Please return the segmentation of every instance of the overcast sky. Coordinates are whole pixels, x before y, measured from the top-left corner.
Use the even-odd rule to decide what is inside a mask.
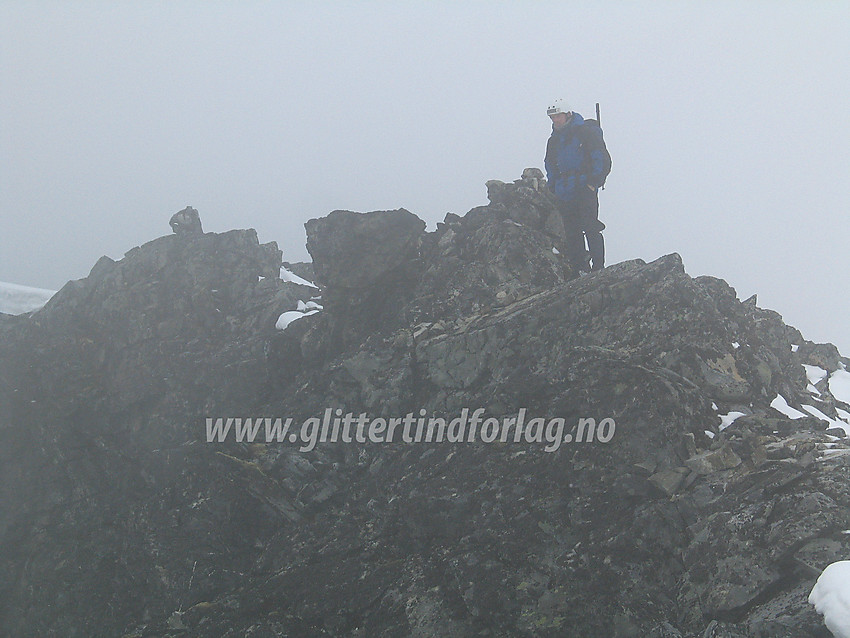
[[[601,196],[601,218],[607,225],[608,263],[680,252],[690,275],[709,274],[727,279],[742,299],[758,292],[760,306],[775,309],[812,340],[833,342],[850,355],[850,297],[847,293],[850,195],[850,2],[333,2],[49,2],[0,0],[0,281],[54,289],[86,274],[103,253],[117,259],[134,246],[169,233],[168,217],[189,204],[199,210],[206,232],[256,227],[261,241],[277,241],[289,262],[307,259],[303,222],[336,209],[363,211],[407,207],[432,227],[450,211],[460,214],[486,202],[485,181],[517,179],[524,167],[541,166],[550,126],[544,107],[557,96],[590,117],[598,100],[614,169]]]

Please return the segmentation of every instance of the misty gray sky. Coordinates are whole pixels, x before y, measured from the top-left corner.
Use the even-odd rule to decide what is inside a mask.
[[[206,231],[256,227],[261,241],[277,241],[289,262],[307,259],[303,223],[338,208],[361,211],[407,207],[432,227],[449,211],[461,214],[486,202],[487,179],[515,180],[526,166],[541,166],[550,126],[544,107],[558,96],[589,117],[598,100],[614,168],[600,200],[610,263],[680,252],[690,275],[709,274],[727,279],[742,299],[758,292],[760,306],[775,309],[812,340],[833,342],[850,355],[850,297],[847,293],[850,195],[850,2],[199,2],[47,2],[0,0],[0,281],[52,289],[85,275],[103,253],[117,259],[134,246],[169,233],[168,217],[188,205],[198,208]]]

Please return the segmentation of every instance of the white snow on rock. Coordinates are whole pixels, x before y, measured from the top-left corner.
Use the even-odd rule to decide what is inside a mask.
[[[314,288],[318,288],[316,285],[302,278],[288,270],[284,267],[281,267],[280,274],[282,280],[291,282],[300,285],[308,286]]]
[[[295,310],[297,311],[287,311],[281,314],[275,324],[276,329],[280,330],[284,330],[294,321],[303,317],[305,313]]]
[[[731,411],[724,415],[717,415],[720,417],[721,421],[719,428],[721,431],[725,429],[731,425],[734,421],[746,414],[742,412]]]
[[[42,307],[55,293],[55,291],[45,289],[35,288],[8,283],[0,282],[0,312],[15,315],[32,311]]]
[[[777,395],[775,399],[771,402],[770,407],[784,414],[792,419],[797,419],[806,417],[807,415],[788,405],[786,399],[780,395]]]
[[[286,311],[280,315],[275,325],[278,330],[284,330],[293,322],[299,319],[316,313],[323,310],[323,306],[311,299],[308,303],[299,299],[295,310]],[[308,283],[303,285],[313,285]]]
[[[850,561],[845,560],[833,563],[826,567],[819,577],[808,598],[808,602],[814,606],[816,611],[824,616],[824,623],[831,632],[835,638],[850,638]]]
[[[319,312],[318,310],[312,310],[308,312],[302,312],[298,310],[294,310],[290,311],[286,311],[280,315],[275,325],[278,330],[284,330],[293,322],[299,319]]]
[[[828,372],[822,368],[815,366],[803,364],[803,366],[806,371],[807,377],[810,384],[815,385],[828,376]]]
[[[791,347],[791,351],[792,353],[796,353],[798,351],[799,347],[799,345],[793,345],[792,343]]]
[[[301,312],[308,312],[311,310],[322,310],[323,306],[320,305],[314,301],[302,302],[304,301],[298,300],[297,310]]]
[[[829,423],[831,428],[839,428],[843,429],[846,435],[850,436],[850,425],[842,421],[831,418],[818,409],[813,406],[803,404],[801,407],[814,416]]]
[[[850,373],[843,369],[833,372],[828,381],[829,389],[833,396],[841,402],[850,404]]]

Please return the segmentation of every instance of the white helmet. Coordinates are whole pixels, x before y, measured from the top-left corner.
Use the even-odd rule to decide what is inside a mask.
[[[560,113],[568,113],[572,111],[564,99],[559,98],[554,101],[547,109],[547,115],[550,116]]]

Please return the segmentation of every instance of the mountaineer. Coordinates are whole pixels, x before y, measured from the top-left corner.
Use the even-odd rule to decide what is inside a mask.
[[[606,227],[598,218],[598,190],[603,187],[611,166],[611,159],[606,147],[598,120],[585,119],[579,114],[571,111],[563,99],[557,99],[547,109],[547,113],[552,120],[553,130],[547,144],[545,165],[549,187],[554,193],[564,221],[566,255],[572,265],[582,273],[591,270],[600,270],[604,267],[605,249],[601,232]],[[588,246],[585,251],[585,238]]]

